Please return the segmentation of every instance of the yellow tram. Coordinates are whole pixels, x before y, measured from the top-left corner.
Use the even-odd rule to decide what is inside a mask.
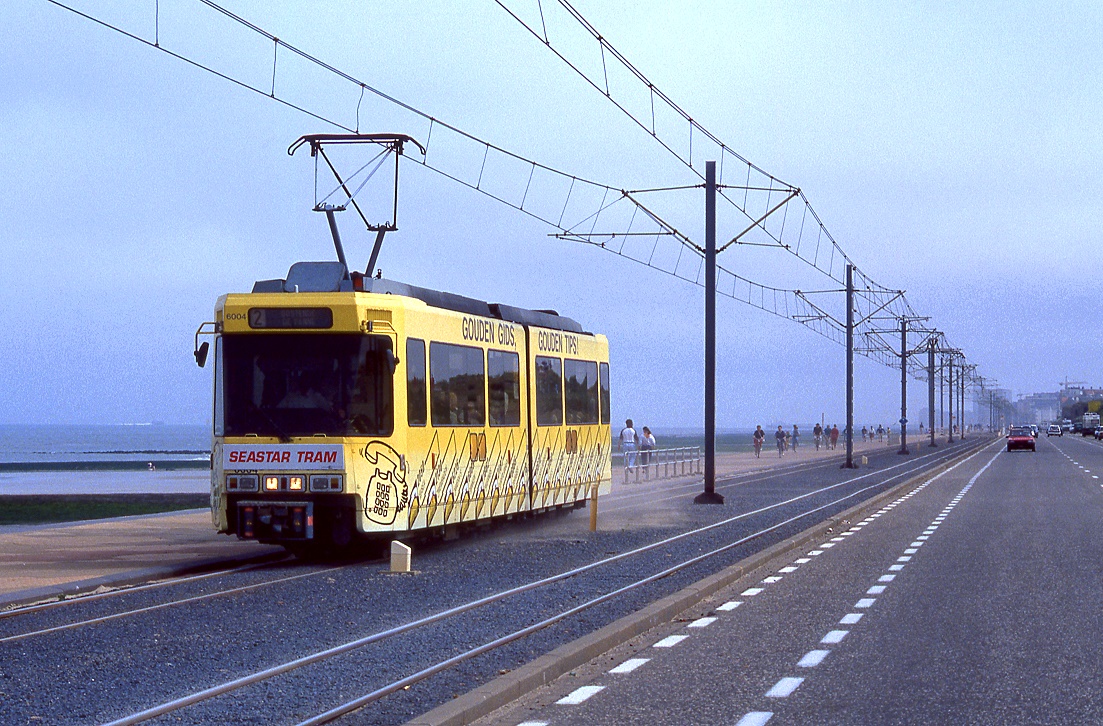
[[[416,531],[445,532],[502,517],[583,505],[594,487],[607,494],[611,481],[608,340],[551,311],[525,310],[347,272],[342,262],[302,262],[294,264],[284,280],[257,281],[251,293],[223,295],[217,302],[214,321],[199,330],[214,335],[214,421],[210,504],[213,523],[219,532],[283,545],[294,551],[343,547],[358,539],[383,541]],[[208,345],[196,350],[202,366]]]

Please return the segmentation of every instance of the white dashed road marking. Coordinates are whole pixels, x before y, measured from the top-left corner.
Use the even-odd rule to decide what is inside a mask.
[[[792,694],[800,685],[804,679],[799,677],[785,677],[778,681],[765,695],[771,698],[785,698]]]
[[[809,668],[818,666],[830,652],[829,650],[812,650],[803,656],[797,664],[800,667]]]
[[[567,696],[557,701],[557,705],[576,705],[580,704],[605,688],[602,686],[584,686],[577,689]]]
[[[735,726],[764,726],[772,716],[774,712],[750,712],[743,717]]]
[[[692,628],[702,628],[706,627],[716,621],[718,619],[715,617],[703,617],[694,621],[687,625],[687,627]]]
[[[841,642],[850,631],[845,630],[832,630],[819,641],[824,644],[837,644]]]
[[[741,601],[729,601],[718,607],[717,610],[726,612],[734,610],[739,607],[742,603]]]
[[[684,640],[685,640],[690,636],[684,635],[671,635],[655,643],[652,647],[659,648],[672,648]]]
[[[753,588],[746,589],[741,595],[746,597],[750,597],[754,596],[763,592],[764,588]]]
[[[860,613],[851,613],[844,616],[839,622],[841,624],[845,624],[850,625],[855,624],[859,622],[864,615]]]
[[[651,659],[643,658],[634,658],[628,660],[612,669],[607,672],[611,674],[624,674],[632,672],[649,661]]]

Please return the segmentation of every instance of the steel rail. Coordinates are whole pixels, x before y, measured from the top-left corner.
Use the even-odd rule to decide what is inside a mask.
[[[81,595],[75,595],[66,599],[13,608],[0,612],[0,619],[29,614],[70,605],[81,604],[95,601],[106,598],[197,581],[223,575],[234,574],[267,566],[279,562],[285,561],[290,557],[284,556],[274,562],[253,563],[239,567],[168,579],[131,587],[124,587],[106,592]]]
[[[822,468],[831,468],[837,466],[839,461],[845,459],[845,455],[838,454],[813,462],[803,462],[769,470],[758,470],[719,480],[716,489],[730,489],[750,483],[760,482],[790,474],[810,472]],[[619,511],[631,508],[630,499],[638,499],[647,497],[647,502],[664,502],[678,499],[682,494],[675,494],[658,498],[649,495],[648,491],[639,491],[623,497],[618,497],[601,508],[604,513]],[[700,481],[688,484],[677,484],[666,491],[671,492],[678,490],[689,490],[693,493],[700,493]],[[934,452],[912,460],[917,461],[928,456],[938,455]],[[885,450],[889,453],[895,453],[895,449]],[[889,471],[892,466],[878,471]],[[901,466],[909,462],[896,465]],[[662,480],[653,480],[657,483]]]
[[[707,525],[569,570],[496,593],[352,641],[320,651],[207,688],[110,722],[104,726],[125,726],[141,723],[175,711],[331,658],[398,635],[415,630],[511,597],[559,582],[609,564],[661,548],[674,542],[707,532],[750,517],[755,516],[878,474],[882,474],[933,457],[948,457],[956,452],[940,450],[882,470],[861,475]],[[898,477],[927,467],[930,461],[870,486],[875,487]]]
[[[648,584],[658,581],[710,558],[728,551],[808,517],[912,472],[902,472],[886,479],[774,524],[737,540],[614,590],[539,622],[452,657],[365,695],[298,723],[297,726],[316,726],[327,723],[404,688],[445,670],[455,665],[539,631],[604,602]],[[989,445],[981,446],[967,457],[933,477],[930,481],[934,481],[980,454]]]
[[[190,597],[89,619],[15,635],[0,637],[0,644],[8,643],[47,634],[74,629],[177,606],[266,587],[270,585],[293,581],[342,569],[345,565],[299,574],[219,591]]]

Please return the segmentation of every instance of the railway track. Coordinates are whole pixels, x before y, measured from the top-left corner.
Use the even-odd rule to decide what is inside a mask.
[[[480,587],[479,578],[445,598],[423,593],[417,605],[375,614],[389,626],[366,630],[370,634],[352,639],[333,636],[364,629],[365,624],[354,619],[342,628],[330,622],[315,637],[293,638],[300,646],[327,639],[326,647],[290,648],[296,657],[277,658],[260,668],[236,667],[247,674],[219,680],[200,674],[186,680],[203,682],[202,687],[156,687],[128,701],[140,707],[127,710],[117,701],[96,712],[94,722],[137,723],[167,716],[185,722],[281,722],[322,723],[347,714],[351,722],[386,723],[401,721],[454,694],[538,654],[705,575],[924,470],[932,469],[965,449],[961,446],[899,461],[858,474],[839,473],[835,464],[796,466],[787,472],[750,474],[721,483],[731,488],[765,483],[776,495],[753,508],[661,537],[602,535],[598,547],[616,546],[620,551],[595,558],[590,547],[543,567],[513,558],[527,577],[511,575],[509,587],[494,587],[476,597],[469,596]],[[121,622],[131,632],[147,629],[152,618],[191,619],[221,601],[252,609],[297,598],[306,603],[301,585],[340,577],[343,583],[359,580],[368,589],[382,581],[405,582],[399,592],[417,593],[416,578],[387,576],[362,565],[328,568],[230,588],[198,597],[179,598],[48,628],[39,628],[0,637],[0,661],[6,648],[18,648],[29,640],[62,641],[80,631],[85,641],[111,640]],[[482,537],[440,548],[443,559],[467,559],[494,544]],[[814,486],[801,483],[813,472],[836,478]],[[388,594],[363,590],[346,593],[346,600]],[[666,497],[689,500],[696,488],[665,493]],[[307,635],[289,623],[279,632]],[[240,631],[229,628],[226,637],[232,644]],[[282,706],[272,711],[274,693]],[[155,698],[165,693],[178,694],[167,700]],[[228,665],[216,652],[210,659]],[[264,617],[273,620],[270,607]]]

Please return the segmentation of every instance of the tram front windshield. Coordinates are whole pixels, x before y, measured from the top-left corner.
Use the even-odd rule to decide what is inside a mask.
[[[222,340],[222,357],[224,388],[225,436],[251,435],[285,437],[321,434],[332,436],[389,436],[393,431],[393,371],[395,362],[390,339],[382,336],[340,335],[265,334],[261,335],[225,335]]]

